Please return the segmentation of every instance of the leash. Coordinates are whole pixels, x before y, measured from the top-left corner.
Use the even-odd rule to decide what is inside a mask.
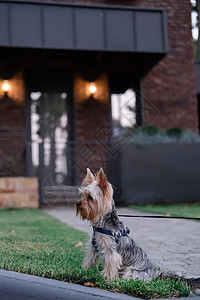
[[[143,215],[139,215],[123,214],[118,214],[119,217],[125,217],[140,218],[148,218],[163,219],[179,219],[192,220],[196,220],[200,221],[200,218],[190,217],[183,217],[167,216],[160,216],[162,215],[158,216]]]

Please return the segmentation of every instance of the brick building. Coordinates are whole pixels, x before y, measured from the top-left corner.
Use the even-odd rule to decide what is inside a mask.
[[[108,140],[110,139],[111,119],[125,124],[123,127],[148,124],[164,129],[175,126],[198,132],[198,121],[195,70],[190,18],[191,6],[188,0],[177,1],[167,0],[143,0],[53,1],[22,1],[8,0],[0,2],[0,143],[2,174],[23,175],[31,176],[39,174],[41,186],[49,186],[53,180],[57,184],[77,184],[82,176],[83,169],[89,166],[95,171],[110,150]],[[127,109],[130,105],[132,113],[129,117]],[[9,85],[6,91],[5,83]],[[96,90],[90,90],[91,86]],[[125,105],[124,114],[122,109]]]

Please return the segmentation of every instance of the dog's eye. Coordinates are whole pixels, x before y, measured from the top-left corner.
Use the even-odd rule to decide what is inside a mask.
[[[90,194],[88,196],[88,200],[93,200],[93,198]]]

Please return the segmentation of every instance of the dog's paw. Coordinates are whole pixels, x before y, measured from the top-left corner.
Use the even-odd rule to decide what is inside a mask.
[[[101,275],[107,280],[113,280],[113,279],[118,277],[117,274],[116,274],[112,272],[103,270],[102,272],[101,270]]]
[[[82,268],[87,269],[90,267],[91,267],[90,264],[83,262],[82,264]]]
[[[101,274],[104,278],[104,279],[108,280],[112,280],[110,276],[110,274],[106,273],[105,274],[102,270],[101,273]]]
[[[93,267],[97,265],[97,261],[95,260],[84,260],[82,264],[82,267],[86,269],[87,269],[91,267]]]

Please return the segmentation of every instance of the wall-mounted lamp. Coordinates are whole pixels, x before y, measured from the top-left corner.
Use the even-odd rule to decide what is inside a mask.
[[[90,98],[93,99],[93,97],[97,89],[96,88],[95,84],[93,83],[91,83],[89,88],[90,94],[91,92]]]
[[[10,84],[9,84],[8,80],[4,80],[2,86],[2,90],[3,88],[4,95],[7,95],[10,88]]]

